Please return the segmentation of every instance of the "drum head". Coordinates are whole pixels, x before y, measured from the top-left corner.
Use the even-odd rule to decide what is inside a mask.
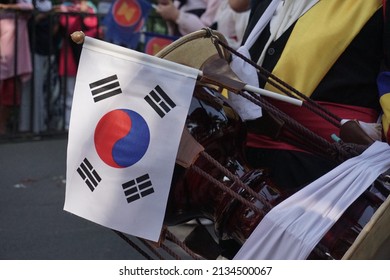
[[[390,259],[390,252],[389,248],[390,244],[390,195],[383,204],[379,208],[374,214],[370,220],[363,229],[358,236],[355,241],[343,257],[343,259],[368,260],[377,259]]]
[[[175,41],[160,51],[155,56],[171,61],[198,69],[203,65],[205,61],[214,55],[218,53],[218,49],[213,43],[211,36],[217,36],[219,40],[220,40],[227,44],[225,37],[220,33],[213,30],[209,30],[203,29],[184,36]],[[224,49],[218,46],[222,54],[223,58],[229,61],[230,57],[230,53]]]

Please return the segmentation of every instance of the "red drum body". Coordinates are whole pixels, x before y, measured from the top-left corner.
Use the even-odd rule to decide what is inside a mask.
[[[246,131],[245,126],[235,111],[220,98],[209,88],[197,86],[195,92],[186,122],[187,128],[193,137],[204,147],[206,152],[231,172],[240,177],[243,182],[258,192],[262,192],[265,199],[274,204],[282,200],[282,196],[268,178],[265,170],[253,170],[248,167],[243,156]],[[245,219],[239,218],[231,224],[230,216],[234,214],[234,210],[240,208],[239,202],[234,199],[207,179],[201,176],[192,170],[176,165],[174,173],[165,221],[169,225],[179,224],[194,218],[203,217],[209,218],[215,222],[217,231],[220,236],[228,238],[232,235],[239,234],[238,239],[244,241],[249,235],[261,217],[257,217],[253,210],[239,209],[245,212]],[[220,182],[246,197],[245,193],[241,190],[214,165],[201,156],[196,160],[195,164]],[[234,227],[240,227],[239,233]],[[261,209],[261,205],[256,205]]]
[[[216,237],[221,240],[232,239],[241,246],[256,227],[266,213],[271,210],[268,206],[261,203],[246,191],[242,189],[205,158],[201,156],[196,160],[195,165],[206,171],[214,178],[250,201],[263,211],[261,213],[255,212],[216,186],[210,181],[192,170],[176,165],[164,223],[170,226],[179,224],[194,218],[205,217],[214,221]],[[197,85],[186,122],[186,127],[193,137],[205,148],[205,152],[210,155],[221,164],[239,177],[247,185],[267,201],[272,208],[290,195],[279,188],[268,178],[266,170],[252,169],[248,166],[243,155],[246,131],[245,125],[234,110],[227,104],[210,88]],[[319,243],[310,255],[308,259],[341,259],[352,245],[380,206],[384,203],[390,192],[389,185],[378,179],[369,189],[354,202]]]

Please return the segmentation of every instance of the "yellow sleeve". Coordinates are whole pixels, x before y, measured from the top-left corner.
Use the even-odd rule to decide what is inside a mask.
[[[386,139],[390,144],[389,124],[390,126],[390,92],[386,94],[385,94],[380,97],[380,104],[382,108],[383,112],[382,119],[382,124],[385,137],[386,135]]]

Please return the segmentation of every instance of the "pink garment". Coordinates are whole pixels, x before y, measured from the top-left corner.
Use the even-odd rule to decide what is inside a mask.
[[[16,39],[15,32],[15,21],[14,17],[15,13],[11,12],[2,12],[0,16],[0,80],[4,80],[11,77],[15,76],[15,74],[21,77],[22,81],[28,80],[31,76],[32,68],[30,48],[27,25],[27,19],[24,15],[19,15],[18,23],[17,52],[15,54],[15,43]],[[15,70],[15,59],[17,59],[17,64]]]
[[[98,37],[99,34],[98,29],[98,20],[97,16],[90,16],[75,14],[70,14],[68,15],[61,15],[59,20],[60,24],[64,30],[64,36],[63,42],[60,53],[59,64],[59,75],[64,76],[76,76],[78,65],[78,63],[73,54],[72,48],[71,44],[76,44],[70,40],[70,36],[73,32],[78,31],[83,31],[86,36],[94,37]],[[80,11],[80,4],[76,4],[69,6],[61,6],[63,12],[75,12]],[[87,13],[92,14],[96,13],[95,6],[89,5]]]
[[[180,13],[176,23],[181,34],[185,35],[198,30],[202,29],[202,28],[211,26],[214,22],[215,17],[220,4],[221,0],[188,0],[186,4],[185,4],[179,9]],[[205,12],[199,17],[191,13],[186,12],[198,9],[205,9]],[[175,5],[178,6],[178,1],[175,1]]]

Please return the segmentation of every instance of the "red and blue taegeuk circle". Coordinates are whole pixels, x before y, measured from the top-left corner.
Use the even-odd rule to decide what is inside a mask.
[[[94,138],[94,142],[97,153],[103,162],[112,167],[119,168],[124,168],[132,166],[142,158],[148,149],[150,141],[150,131],[146,122],[142,116],[136,112],[126,109],[116,109],[105,114],[99,121],[95,129]]]

